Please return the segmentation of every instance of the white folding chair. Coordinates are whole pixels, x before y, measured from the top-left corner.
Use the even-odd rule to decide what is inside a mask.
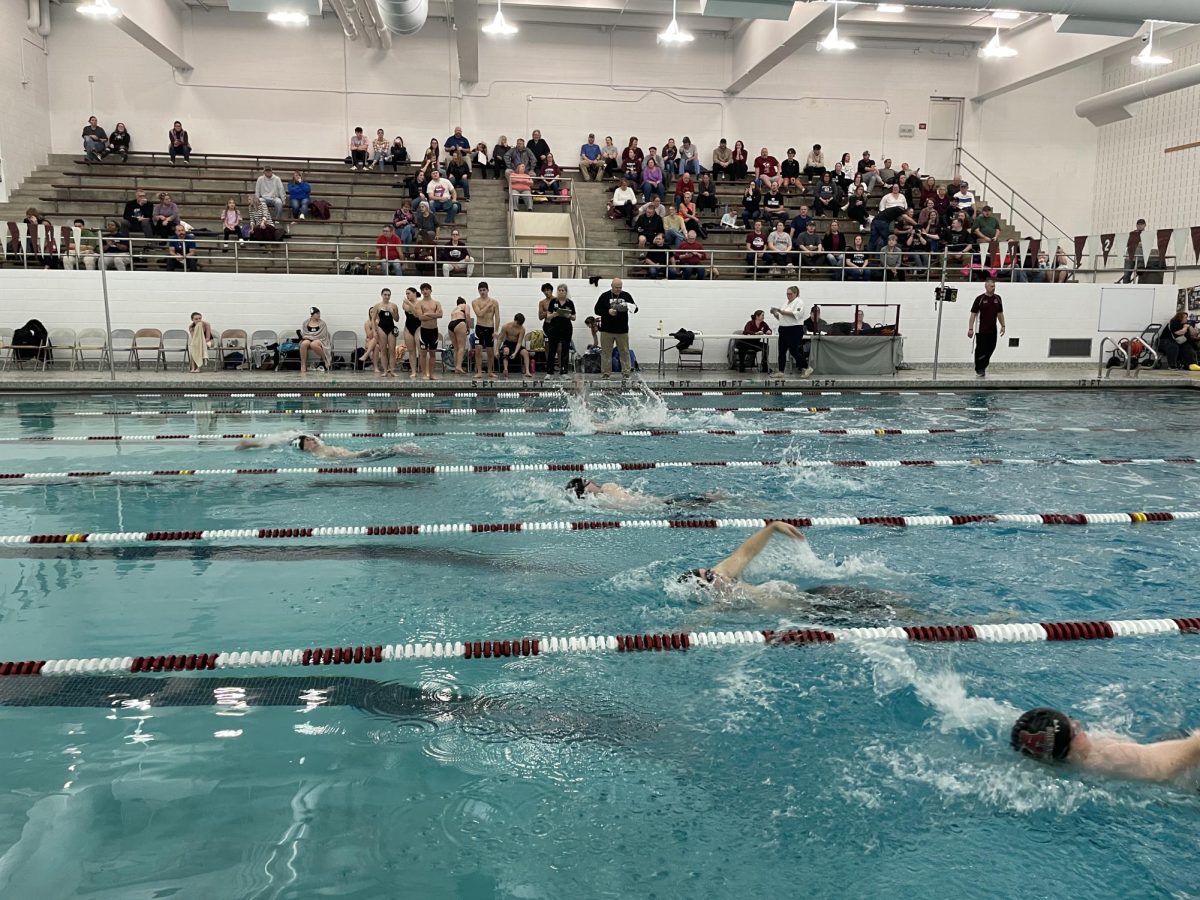
[[[185,329],[169,329],[163,332],[162,341],[164,359],[169,363],[169,357],[179,355],[181,366],[190,366],[189,335]]]
[[[336,359],[339,354],[344,354],[347,361],[348,368],[354,369],[359,347],[358,335],[356,331],[340,330],[333,333],[332,338],[331,352],[335,362],[334,366],[336,369]]]
[[[107,359],[109,351],[105,330],[96,328],[81,329],[76,338],[73,363],[77,362],[80,368],[85,368],[88,353],[96,353],[95,359],[99,370]],[[132,332],[130,332],[130,340],[132,337]]]
[[[272,330],[264,330],[260,329],[252,332],[250,337],[251,361],[253,368],[257,370],[262,366],[264,359],[273,356],[273,352],[268,349],[269,345],[277,343],[278,339],[276,332]]]
[[[250,343],[245,329],[227,329],[221,332],[219,343],[218,356],[219,366],[224,370],[226,357],[230,353],[240,352],[242,356],[242,363],[236,368],[250,368]]]
[[[148,352],[152,354],[156,369],[160,368],[166,369],[166,361],[164,356],[161,330],[156,328],[143,328],[137,330],[134,334],[130,348],[127,369],[132,365],[141,370],[142,355]]]
[[[75,366],[77,338],[74,329],[61,328],[48,331],[48,339],[51,350],[44,355],[43,371],[51,357],[52,353],[56,351],[60,353],[59,359],[63,359],[65,353],[70,352],[69,365],[70,370],[74,370]]]

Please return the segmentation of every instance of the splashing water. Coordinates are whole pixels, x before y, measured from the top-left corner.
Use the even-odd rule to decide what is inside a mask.
[[[808,541],[786,541],[776,538],[747,569],[748,574],[790,578],[805,577],[826,580],[845,580],[866,577],[886,578],[891,580],[903,578],[908,574],[891,570],[879,555],[873,553],[853,554],[838,561],[831,555],[827,557],[819,556]]]

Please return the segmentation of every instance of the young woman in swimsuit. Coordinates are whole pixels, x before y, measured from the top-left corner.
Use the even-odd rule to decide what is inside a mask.
[[[414,287],[410,287],[405,290],[405,298],[402,307],[405,317],[403,329],[403,337],[409,360],[411,373],[410,378],[415,379],[419,377],[419,368],[418,331],[420,327],[420,319],[416,313],[421,300],[420,293]]]
[[[377,373],[381,372],[377,356],[378,344],[376,330],[376,306],[369,307],[367,317],[363,327],[364,335],[364,345],[357,362],[361,365],[370,359],[373,371]]]
[[[453,350],[454,364],[453,373],[460,374],[467,374],[463,366],[467,344],[467,336],[472,327],[470,309],[465,298],[458,297],[455,308],[451,311],[448,326]]]
[[[397,327],[396,321],[399,316],[399,308],[391,301],[391,291],[385,288],[381,292],[381,301],[373,308],[375,332],[377,336],[377,352],[383,363],[382,371],[377,367],[377,374],[381,377],[395,377],[395,358]]]

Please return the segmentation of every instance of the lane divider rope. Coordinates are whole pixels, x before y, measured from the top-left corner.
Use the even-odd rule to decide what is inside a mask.
[[[506,390],[499,388],[471,390],[459,390],[454,387],[426,389],[401,389],[386,391],[366,391],[362,390],[286,392],[282,391],[257,391],[253,392],[219,391],[197,392],[169,391],[132,394],[139,399],[179,398],[190,399],[297,399],[358,397],[381,398],[444,398],[453,397],[476,398],[524,398],[563,394],[572,386],[566,383],[561,386],[548,386]],[[846,394],[857,396],[960,396],[956,391],[902,391],[896,390],[866,391],[788,390],[764,387],[714,390],[654,390],[655,395],[676,397],[695,396],[842,396]],[[602,383],[588,382],[589,391],[607,396],[640,396],[645,393],[639,390],[606,388]]]
[[[550,463],[404,465],[398,466],[311,466],[307,467],[205,468],[46,472],[0,472],[0,484],[41,481],[71,481],[110,478],[248,476],[381,476],[547,472],[595,472],[693,468],[788,468],[805,469],[828,468],[902,468],[1047,465],[1090,466],[1197,465],[1200,459],[1185,457],[1172,458],[997,458],[855,460],[849,459],[781,461],[777,460]]]
[[[253,540],[309,540],[321,538],[410,536],[438,534],[482,534],[532,532],[573,532],[619,529],[653,530],[660,529],[756,529],[777,520],[800,528],[837,528],[867,526],[902,527],[949,527],[980,524],[1059,525],[1111,525],[1152,522],[1190,521],[1200,519],[1200,511],[1139,511],[1135,512],[1085,513],[982,514],[841,516],[772,518],[579,520],[528,522],[454,523],[345,526],[169,530],[157,531],[0,535],[0,545],[115,544],[190,543]]]
[[[976,625],[900,626],[850,628],[673,632],[443,641],[344,646],[310,646],[287,649],[162,654],[8,661],[0,662],[0,677],[195,671],[238,668],[299,667],[382,663],[395,660],[441,658],[488,659],[572,654],[670,652],[733,646],[750,647],[886,641],[1013,643],[1090,640],[1200,633],[1200,617],[1183,618]]]

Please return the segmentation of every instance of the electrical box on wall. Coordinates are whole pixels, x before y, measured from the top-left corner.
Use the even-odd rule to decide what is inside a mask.
[[[902,139],[913,139],[915,136],[915,126],[912,124],[900,124],[898,130],[898,136]]]

